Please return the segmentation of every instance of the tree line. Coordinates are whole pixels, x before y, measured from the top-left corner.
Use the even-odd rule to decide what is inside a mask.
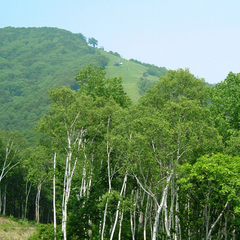
[[[49,111],[40,120],[36,126],[36,130],[40,135],[38,144],[30,149],[24,146],[24,142],[19,133],[2,131],[0,146],[1,161],[0,170],[0,214],[10,215],[35,221],[40,224],[40,230],[32,239],[149,239],[239,239],[239,176],[240,168],[239,147],[240,143],[239,126],[239,101],[240,75],[230,72],[225,80],[211,88],[201,79],[197,78],[186,69],[170,70],[134,104],[124,91],[121,78],[105,78],[106,73],[101,67],[95,68],[92,64],[80,70],[75,78],[79,87],[78,92],[65,87],[53,88],[50,92],[51,105]],[[39,223],[50,223],[43,226]]]

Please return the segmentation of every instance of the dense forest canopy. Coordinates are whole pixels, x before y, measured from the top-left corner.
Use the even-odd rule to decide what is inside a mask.
[[[7,27],[0,29],[0,99],[1,106],[0,111],[0,128],[13,131],[28,131],[33,129],[36,123],[47,110],[49,105],[48,91],[53,87],[65,85],[77,90],[78,86],[74,79],[77,71],[91,63],[96,67],[106,68],[110,63],[113,67],[112,61],[121,55],[113,55],[95,47],[97,39],[91,38],[87,41],[86,37],[82,33],[74,34],[68,31],[56,28],[49,28],[45,27],[39,28],[19,28]],[[125,72],[124,81],[124,86],[138,75],[140,80],[143,71],[147,72],[151,65],[142,67],[135,70],[135,66],[129,64],[129,70]],[[140,87],[139,91],[144,92],[152,85],[152,82],[156,82],[158,75],[154,75],[154,80],[144,79],[149,82],[148,86],[141,84],[137,86],[137,82],[130,83],[130,89]],[[111,70],[111,66],[107,73],[113,72],[112,74],[115,78],[116,67]],[[91,40],[94,44],[92,48]],[[128,66],[126,62],[124,68]],[[119,67],[118,70],[124,69]]]
[[[46,112],[49,103],[48,98],[48,91],[53,87],[61,85],[72,85],[74,88],[74,77],[77,71],[90,62],[96,66],[100,66],[105,67],[108,62],[107,58],[95,53],[95,49],[87,45],[85,37],[81,34],[76,34],[55,28],[15,28],[7,27],[0,30],[0,68],[1,72],[0,77],[0,94],[1,108],[0,127],[9,130],[28,130],[33,128],[37,120]]]
[[[0,214],[33,220],[39,225],[38,231],[31,239],[150,239],[197,239],[240,239],[240,184],[239,180],[240,170],[239,96],[240,75],[230,72],[226,79],[220,83],[210,87],[204,80],[196,77],[187,69],[167,70],[154,66],[146,66],[133,60],[129,61],[143,69],[140,76],[146,78],[156,70],[160,77],[150,88],[143,91],[140,99],[134,104],[124,89],[123,78],[119,76],[109,77],[107,69],[115,69],[117,73],[123,70],[122,66],[114,66],[114,62],[119,56],[113,53],[108,54],[96,48],[96,38],[89,42],[95,46],[89,47],[83,34],[73,34],[63,30],[46,28],[34,29],[24,29],[5,28],[7,38],[1,38],[1,99],[2,123],[0,134]],[[23,135],[24,131],[35,124],[36,141],[29,147]],[[31,43],[21,38],[21,34],[26,35],[33,39],[32,52],[38,52],[27,61],[21,54],[32,54],[22,49]],[[71,80],[69,72],[64,72],[64,64],[74,70],[73,64],[80,66]],[[34,114],[34,121],[24,114]],[[58,53],[59,59],[53,54],[52,49]],[[72,56],[79,56],[74,64]],[[43,93],[50,98],[44,98],[42,90],[50,90]],[[11,127],[22,131],[10,131]],[[92,62],[87,64],[87,55]],[[61,30],[66,36],[60,40],[62,35]],[[14,118],[16,113],[21,116]]]

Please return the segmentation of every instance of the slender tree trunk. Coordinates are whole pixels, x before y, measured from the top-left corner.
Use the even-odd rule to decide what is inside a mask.
[[[56,203],[55,198],[56,194],[55,189],[55,178],[56,162],[56,151],[54,154],[54,164],[53,169],[54,167],[53,183],[53,215],[54,231],[54,240],[56,240],[56,205],[55,201]]]
[[[115,219],[112,230],[110,238],[110,240],[114,239],[113,238],[114,234],[118,219],[119,210],[121,201],[118,201],[117,209],[115,217]],[[122,187],[120,194],[120,196],[122,196],[125,188],[126,188],[127,174],[126,174],[124,178],[123,184]]]
[[[187,228],[188,240],[191,240],[191,236],[190,221],[190,203],[189,196],[187,193],[187,211],[188,217]]]
[[[108,199],[107,197],[107,201],[105,205],[104,216],[102,225],[101,236],[101,240],[104,240],[104,236],[105,228],[106,219],[108,204]]]
[[[108,119],[107,132],[107,162],[108,178],[108,183],[109,187],[108,192],[110,194],[112,190],[111,181],[111,177],[110,160],[110,155],[112,151],[112,149],[109,145],[108,135],[109,131],[110,120],[110,116]],[[108,197],[105,205],[105,207],[103,221],[102,225],[101,236],[101,240],[104,240],[104,236],[105,230],[106,220],[108,204]]]
[[[162,209],[166,200],[166,197],[168,192],[170,181],[173,176],[174,171],[172,169],[171,172],[168,178],[167,177],[167,182],[165,187],[163,191],[161,202],[160,206],[159,204],[158,207],[157,212],[155,218],[155,220],[153,228],[152,240],[156,240],[157,239],[158,231],[159,217]]]
[[[67,240],[67,234],[66,230],[67,222],[67,208],[69,197],[70,197],[71,187],[72,178],[75,170],[78,158],[76,157],[73,163],[72,160],[72,145],[78,144],[78,152],[82,146],[82,138],[85,131],[86,130],[81,129],[79,135],[73,144],[71,141],[71,137],[76,134],[75,131],[71,131],[71,134],[68,130],[67,133],[68,139],[67,137],[68,145],[67,154],[65,166],[64,183],[63,191],[62,206],[62,228],[63,236],[64,240]]]
[[[222,217],[220,220],[220,224],[219,222],[220,226],[218,232],[217,240],[222,239],[223,239],[223,236],[224,232],[223,234],[222,223]]]
[[[124,213],[124,200],[123,203],[123,207],[120,213],[120,218],[119,229],[118,240],[121,240],[121,236],[122,224]],[[126,188],[126,183],[125,186],[123,193],[123,197],[125,200]]]
[[[164,224],[165,222],[165,230],[167,234],[168,237],[170,237],[171,233],[170,235],[171,221],[172,214],[170,211],[170,216],[168,220],[168,214],[167,199],[167,193],[166,193],[165,197],[164,206],[163,204],[165,216]],[[171,209],[170,210],[171,212]]]
[[[228,238],[228,229],[227,231],[228,227],[228,222],[229,208],[229,204],[228,206],[227,209],[228,207],[225,218],[225,223],[224,230],[225,240],[229,239]]]
[[[64,179],[64,189],[63,193],[62,210],[62,229],[64,240],[67,240],[66,225],[67,227],[67,207],[70,194],[71,186],[72,175],[74,171],[76,164],[77,158],[75,161],[74,168],[72,171],[71,168],[72,153],[71,150],[68,154],[66,162],[66,167]]]
[[[88,230],[88,236],[89,240],[92,240],[93,235],[92,232],[92,222],[90,218],[90,216],[88,222],[88,223],[91,228],[91,229]]]
[[[179,235],[179,240],[181,240],[181,230],[180,221],[178,216],[176,213],[175,218],[175,240],[176,240],[178,239],[177,235]],[[178,192],[179,188],[177,188],[176,197],[176,201],[175,212],[178,213],[179,213],[179,197]]]
[[[143,228],[144,220],[143,205],[145,200],[145,196],[146,192],[144,190],[143,193],[141,197],[141,208],[139,212],[139,221],[138,228],[138,232],[139,234],[142,228]],[[141,190],[142,190],[140,187],[139,192],[140,190],[140,196],[141,194]]]
[[[144,229],[143,233],[144,237],[144,240],[147,240],[147,233],[146,229],[147,225],[147,215],[148,211],[149,201],[150,195],[148,195],[147,200],[145,212],[144,221]]]
[[[235,220],[236,218],[234,213],[233,216],[234,221],[232,234],[233,236],[233,240],[236,240],[236,231]]]
[[[135,236],[134,225],[133,216],[133,212],[131,208],[130,211],[130,220],[131,230],[132,236],[132,240],[135,240]],[[131,195],[131,200],[132,202],[132,198],[134,191],[135,190],[132,190],[132,195],[131,193],[132,197]],[[135,209],[136,201],[133,205],[134,209],[135,212]],[[134,202],[134,199],[133,200]]]
[[[42,183],[39,183],[37,187],[37,191],[35,203],[35,220],[37,225],[39,222],[40,215],[39,214],[39,210],[40,206],[39,208],[40,196]]]
[[[227,201],[225,205],[223,210],[222,211],[219,215],[215,222],[213,223],[210,229],[206,238],[206,240],[209,240],[211,236],[211,234],[214,228],[222,216],[227,207],[229,203],[229,201]]]
[[[28,200],[31,189],[32,184],[31,182],[28,191],[27,188],[27,181],[26,183],[26,193],[25,191],[26,197],[25,204],[24,215],[24,219],[26,219],[27,210]]]
[[[121,240],[121,234],[122,228],[122,224],[124,212],[122,211],[121,210],[120,217],[119,230],[118,236],[118,240]]]
[[[4,193],[3,198],[3,206],[2,215],[4,216],[6,212],[6,191],[7,187],[5,183]]]
[[[12,161],[9,161],[8,163],[8,157],[13,150],[14,141],[12,140],[7,144],[6,149],[5,156],[4,160],[3,165],[0,176],[0,183],[1,181],[6,175],[10,170],[16,166],[21,162],[22,158],[21,158],[14,164],[12,164]],[[15,154],[18,151],[15,151],[14,156]]]

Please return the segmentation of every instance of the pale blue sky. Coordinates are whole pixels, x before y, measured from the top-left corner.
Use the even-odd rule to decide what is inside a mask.
[[[240,71],[240,0],[132,0],[55,0],[0,0],[0,29],[7,26],[20,27],[40,27],[44,26],[55,27],[68,30],[75,33],[81,33],[87,37],[95,37],[98,41],[99,47],[102,46],[108,51],[110,50],[121,54],[126,59],[132,58],[159,66],[163,66],[169,69],[188,68],[197,77],[205,78],[208,83],[216,83],[224,80],[228,73],[232,71],[236,73]]]

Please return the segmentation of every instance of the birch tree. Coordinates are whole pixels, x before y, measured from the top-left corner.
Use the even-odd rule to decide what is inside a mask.
[[[11,171],[11,169],[18,165],[22,160],[23,158],[23,148],[25,143],[23,139],[19,133],[15,132],[2,131],[0,132],[1,136],[1,140],[0,144],[1,149],[0,168],[0,183],[4,177]]]
[[[102,195],[107,194],[106,201],[104,208],[102,219],[100,223],[99,231],[102,239],[104,238],[106,223],[108,216],[109,209],[108,206],[108,195],[110,196],[114,188],[112,185],[116,174],[119,175],[119,169],[120,163],[113,145],[110,139],[111,131],[114,127],[116,123],[114,115],[120,116],[121,108],[127,108],[132,103],[124,91],[121,78],[105,78],[106,72],[99,68],[94,68],[91,64],[86,67],[79,71],[76,80],[79,84],[79,94],[85,94],[91,97],[94,101],[94,110],[90,116],[93,124],[88,128],[88,139],[91,139],[88,145],[86,145],[85,157],[90,159],[93,169],[89,169],[90,173],[86,173],[86,175],[90,176],[91,172],[97,174],[98,171],[106,172],[107,176],[107,188],[103,187]],[[89,193],[84,201],[84,205],[88,203]],[[115,230],[115,226],[110,230],[112,237]],[[80,197],[86,197],[84,196],[80,194]],[[118,219],[118,210],[116,213]],[[99,196],[100,202],[101,200],[101,196]],[[88,192],[91,191],[89,187]],[[90,181],[92,181],[91,177]]]
[[[8,175],[12,173],[14,174],[13,171],[21,162],[23,159],[26,153],[25,146],[25,141],[22,137],[20,133],[16,132],[2,131],[1,130],[0,133],[0,182],[1,194],[0,199],[1,197],[0,204],[0,213],[2,213],[2,215],[5,215],[7,202]]]
[[[39,124],[39,130],[51,137],[54,142],[58,145],[61,152],[65,157],[64,170],[62,202],[62,230],[64,239],[67,239],[67,233],[66,229],[67,225],[67,211],[68,203],[71,191],[71,184],[76,167],[79,161],[82,162],[84,158],[82,154],[84,147],[84,143],[88,125],[90,120],[91,103],[91,99],[83,95],[79,95],[75,92],[67,88],[53,89],[50,94],[52,102],[51,105],[51,110],[41,120]]]
[[[176,180],[178,176],[177,166],[185,162],[193,162],[203,153],[214,151],[220,144],[220,138],[210,117],[209,111],[205,106],[207,99],[207,89],[204,88],[204,81],[196,78],[190,74],[188,70],[169,71],[166,76],[161,78],[158,84],[146,94],[132,110],[133,114],[128,121],[130,123],[127,127],[129,134],[124,138],[128,147],[124,149],[127,168],[131,167],[132,174],[141,188],[154,200],[156,211],[152,232],[152,239],[157,239],[160,223],[164,234],[168,237],[175,239],[181,238],[181,228],[178,216],[179,207],[178,188],[176,184]],[[171,195],[168,193],[171,189]],[[158,220],[162,217],[161,221]]]
[[[215,85],[211,90],[211,100],[210,105],[211,109],[211,113],[214,119],[216,127],[220,133],[223,138],[224,142],[230,139],[231,135],[240,130],[239,116],[240,108],[240,104],[239,99],[240,95],[239,90],[240,92],[240,74],[235,74],[232,72],[230,72],[225,80]]]
[[[215,154],[211,156],[204,156],[200,158],[192,165],[188,163],[181,166],[182,172],[179,182],[181,189],[182,200],[184,201],[183,195],[188,203],[188,209],[184,208],[184,202],[181,211],[188,216],[181,216],[183,224],[188,227],[183,230],[184,238],[188,239],[193,237],[197,239],[203,238],[206,239],[216,238],[223,239],[236,239],[240,237],[233,230],[237,224],[234,217],[239,216],[239,182],[238,178],[239,174],[239,170],[240,158],[221,154]]]
[[[27,172],[26,179],[27,182],[33,183],[33,184],[37,191],[36,190],[35,205],[35,220],[37,224],[39,223],[40,215],[40,199],[42,187],[45,181],[50,179],[51,168],[50,167],[50,161],[51,163],[50,157],[49,150],[44,147],[44,146],[39,145],[32,149],[31,151],[26,158],[23,163],[25,171]]]

